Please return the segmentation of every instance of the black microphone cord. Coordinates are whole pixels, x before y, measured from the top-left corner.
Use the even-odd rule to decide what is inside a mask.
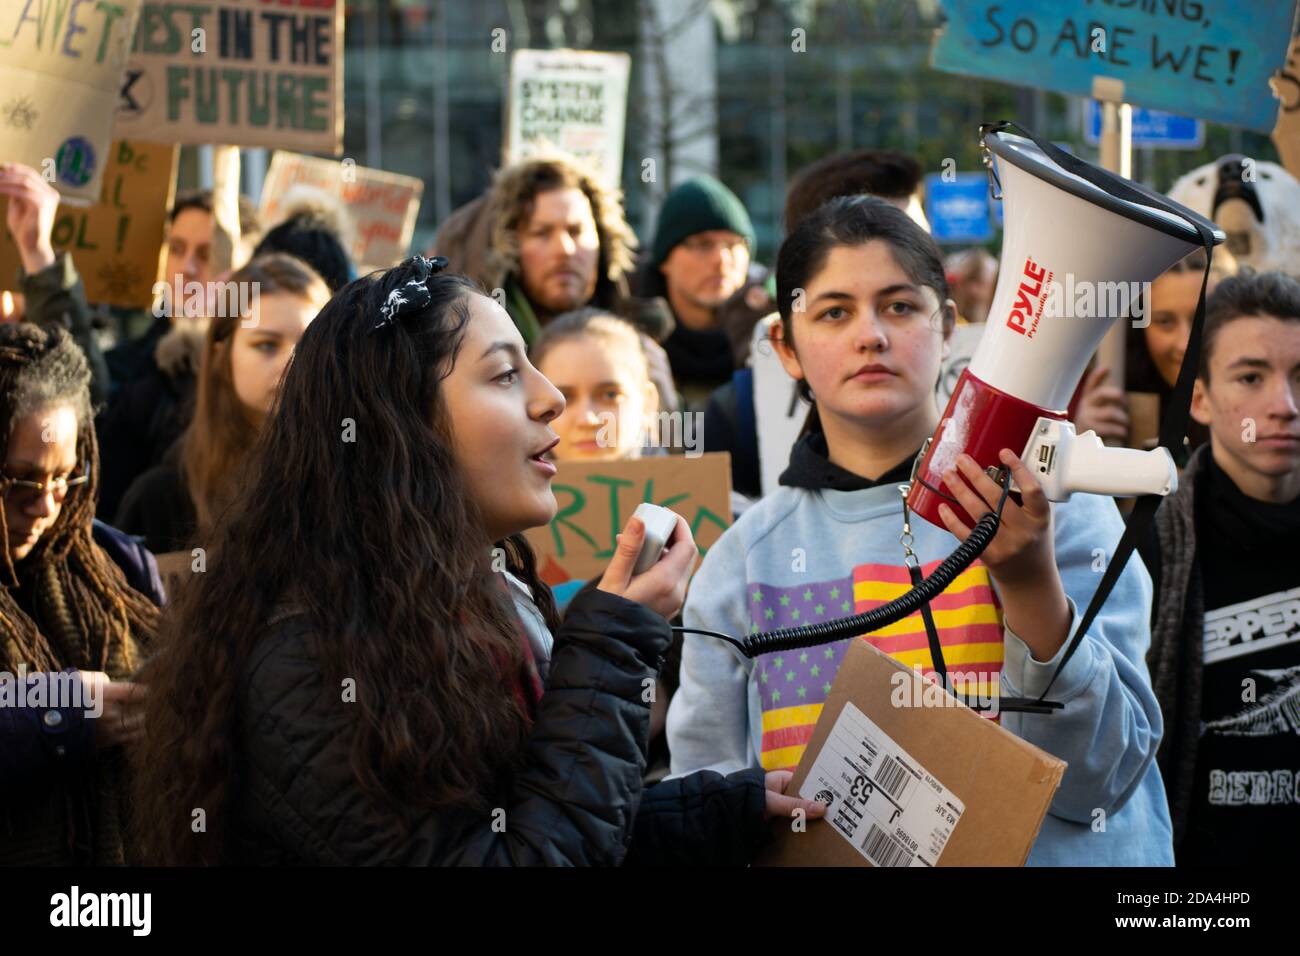
[[[805,648],[874,632],[908,616],[939,595],[980,556],[992,541],[1000,527],[1001,515],[1010,490],[1011,476],[1007,470],[1003,476],[1003,490],[995,510],[984,513],[964,541],[923,582],[896,599],[869,611],[849,617],[796,628],[785,628],[750,635],[741,639],[712,630],[678,626],[671,628],[675,632],[701,634],[723,640],[733,645],[746,657],[751,659],[765,653]]]

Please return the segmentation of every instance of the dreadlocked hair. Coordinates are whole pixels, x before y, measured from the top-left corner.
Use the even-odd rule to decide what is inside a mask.
[[[75,411],[77,423],[78,474],[89,474],[89,482],[68,489],[57,520],[21,562],[15,562],[9,544],[9,528],[4,509],[0,507],[0,541],[4,544],[0,570],[0,665],[12,672],[20,663],[37,672],[73,668],[104,671],[117,680],[128,676],[139,666],[141,653],[153,641],[160,613],[150,601],[129,587],[119,567],[93,542],[92,529],[98,482],[98,455],[89,395],[90,371],[81,350],[62,327],[46,329],[29,323],[0,326],[0,461],[7,461],[10,438],[20,420],[67,406]],[[41,626],[16,603],[13,590],[21,585],[34,589],[34,603]]]

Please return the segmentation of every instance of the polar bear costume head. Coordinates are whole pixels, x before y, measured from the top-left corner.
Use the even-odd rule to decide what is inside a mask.
[[[1223,229],[1227,237],[1226,247],[1240,265],[1259,271],[1277,270],[1293,274],[1300,273],[1300,183],[1282,167],[1274,163],[1252,160],[1237,154],[1230,154],[1196,169],[1178,179],[1169,193],[1170,198],[1212,220]]]

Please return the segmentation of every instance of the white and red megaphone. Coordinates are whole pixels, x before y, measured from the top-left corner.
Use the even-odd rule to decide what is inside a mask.
[[[907,506],[941,528],[938,506],[944,500],[967,525],[975,524],[945,488],[942,477],[963,451],[1001,480],[1000,449],[1011,448],[1034,470],[1050,501],[1065,501],[1077,490],[1123,497],[1151,493],[1167,495],[1177,488],[1177,472],[1167,449],[1106,448],[1092,431],[1076,436],[1065,412],[1087,363],[1113,322],[1133,314],[1150,282],[1203,243],[1197,230],[1167,210],[1123,200],[1063,168],[1028,139],[998,130],[983,136],[987,164],[995,153],[1003,200],[1005,229],[1000,272],[985,331],[914,471]],[[1222,231],[1193,211],[1177,208],[1212,231],[1216,245],[1225,241]]]

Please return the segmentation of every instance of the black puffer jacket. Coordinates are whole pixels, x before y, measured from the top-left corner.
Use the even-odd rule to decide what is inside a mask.
[[[275,619],[246,665],[239,692],[235,818],[230,862],[243,864],[408,865],[598,865],[747,864],[765,835],[763,774],[756,769],[724,777],[709,771],[658,784],[643,793],[650,706],[642,701],[643,681],[652,677],[672,634],[663,618],[638,604],[599,590],[577,596],[556,636],[547,687],[531,734],[525,765],[493,803],[505,816],[462,812],[429,815],[403,838],[392,820],[360,788],[349,766],[350,713],[338,687],[326,685],[315,654],[311,620],[303,613]]]

